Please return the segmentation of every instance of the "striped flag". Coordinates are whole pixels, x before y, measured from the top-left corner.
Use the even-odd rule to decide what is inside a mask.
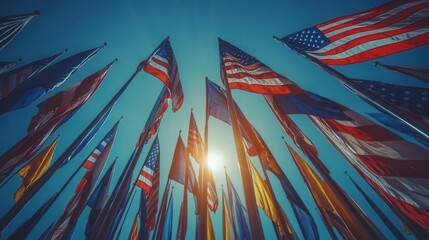
[[[307,54],[317,59],[326,64],[335,65],[342,65],[355,63],[381,57],[421,46],[429,42],[429,20],[427,17],[429,13],[429,2],[420,0],[406,0],[402,1],[391,1],[386,4],[380,6],[366,11],[337,18],[296,32],[278,40],[299,53],[303,54]]]
[[[219,39],[219,47],[221,62],[221,68],[225,71],[221,75],[224,80],[224,82],[227,81],[231,89],[239,89],[247,91],[265,94],[301,94],[302,90],[295,84],[285,77],[277,73],[255,58],[229,43],[223,40]]]
[[[429,83],[429,69],[420,68],[401,66],[389,65],[378,63],[380,62],[375,62],[376,67],[377,66],[381,66],[387,69],[401,73],[408,76],[412,77],[421,81]]]
[[[183,102],[184,97],[177,64],[176,59],[174,55],[173,50],[169,41],[169,37],[167,37],[154,51],[149,58],[143,61],[142,64],[143,70],[159,79],[166,85],[169,90],[172,101],[172,107],[174,113],[179,110]]]
[[[212,212],[216,212],[219,202],[215,184],[213,175],[210,169],[207,169],[208,176],[207,183],[207,201],[208,207]]]
[[[191,113],[189,126],[188,135],[187,146],[189,154],[199,163],[201,163],[201,162],[204,157],[204,146],[202,138],[198,130],[198,129],[192,110]]]
[[[378,125],[366,118],[344,107],[344,113],[350,117],[353,121],[343,121],[331,119],[327,119],[311,116],[309,117],[325,136],[346,158],[370,185],[374,187],[377,192],[405,217],[429,231],[429,191],[427,187],[429,184],[429,177],[427,169],[429,169],[429,151],[413,143],[409,142],[392,132]]]
[[[136,186],[140,187],[145,193],[146,205],[146,218],[145,227],[150,230],[154,228],[155,224],[156,214],[158,209],[159,189],[160,162],[160,148],[158,135],[153,142],[140,173],[138,178],[136,182]]]
[[[10,41],[28,24],[28,22],[32,20],[34,16],[38,16],[41,14],[37,11],[35,11],[35,12],[31,14],[27,14],[10,16],[6,16],[0,17],[0,50],[2,50],[8,43]]]
[[[6,72],[0,75],[0,99],[2,99],[9,95],[18,85],[30,78],[34,75],[44,70],[48,66],[62,55],[66,50],[61,53],[56,54],[27,64],[23,66],[8,72]]]

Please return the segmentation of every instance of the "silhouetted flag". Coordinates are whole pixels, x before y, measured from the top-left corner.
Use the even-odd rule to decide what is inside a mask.
[[[179,214],[179,219],[176,237],[177,240],[182,240],[186,239],[186,235],[188,223],[188,204],[186,199],[186,201],[184,200],[181,205],[180,211]]]
[[[173,51],[169,41],[169,37],[167,37],[154,51],[149,58],[142,62],[143,69],[148,73],[156,77],[162,81],[166,85],[169,90],[172,101],[172,108],[174,113],[179,110],[183,102],[183,97],[184,97],[177,64]]]
[[[0,62],[0,74],[1,74],[7,71],[11,68],[16,65],[17,62]]]
[[[9,95],[10,92],[14,90],[17,86],[28,79],[42,71],[52,63],[66,52],[66,50],[61,53],[56,54],[52,56],[35,61],[18,68],[1,74],[0,77],[0,99],[2,99]]]
[[[228,240],[235,239],[234,231],[235,231],[234,225],[231,213],[231,210],[229,209],[228,200],[225,194],[223,188],[222,191],[222,222],[223,238],[224,240]]]
[[[76,189],[74,194],[68,203],[62,215],[58,219],[47,235],[45,239],[61,239],[68,234],[71,229],[76,223],[87,202],[94,187],[104,167],[113,144],[119,121],[92,152],[101,152],[81,180]]]
[[[136,184],[136,186],[140,187],[144,192],[146,201],[145,202],[147,214],[146,221],[140,224],[150,230],[154,229],[155,224],[156,214],[158,209],[159,189],[160,162],[160,148],[158,135],[154,140],[141,170],[138,178]]]
[[[426,1],[391,1],[383,5],[366,11],[337,18],[296,32],[280,39],[280,41],[294,50],[302,54],[307,54],[318,59],[325,64],[340,65],[355,63],[389,55],[395,53],[411,49],[429,43],[429,29],[426,16],[429,12]]]
[[[81,52],[58,62],[45,69],[45,70],[21,83],[6,97],[0,100],[0,114],[17,109],[27,107],[48,92],[59,86],[63,83],[74,73],[79,69],[103,47],[99,47]]]
[[[188,134],[187,148],[190,155],[200,164],[204,157],[204,146],[202,138],[198,130],[198,129],[192,110],[191,112]]]
[[[129,236],[128,240],[137,240],[138,238],[138,214],[139,216],[138,212],[135,216],[132,226]]]
[[[107,66],[67,89],[67,90],[60,92],[46,100],[38,105],[39,109],[38,115],[34,116],[28,128],[29,134],[12,147],[11,149],[1,156],[0,161],[3,164],[0,168],[0,180],[9,174],[17,166],[29,160],[41,147],[53,131],[54,131],[58,128],[83,106],[92,96],[106,76],[113,62],[110,62]],[[94,132],[90,134],[96,134]]]
[[[406,75],[425,82],[429,83],[429,69],[419,68],[412,67],[398,66],[382,64],[378,62],[376,62],[375,65],[377,66],[379,65],[387,69],[395,71]]]
[[[85,236],[88,237],[93,228],[96,227],[95,224],[97,218],[101,212],[106,203],[108,199],[108,194],[112,177],[113,176],[116,163],[116,160],[109,168],[106,172],[93,192],[88,200],[87,204],[91,209],[88,219],[87,225],[85,231]]]
[[[27,14],[10,16],[6,16],[0,17],[0,50],[2,50],[12,38],[14,38],[28,23],[31,20],[36,16],[38,16],[41,14],[37,11],[35,11],[35,12],[31,14]]]
[[[28,164],[23,167],[18,171],[18,175],[23,179],[23,183],[15,193],[14,199],[16,203],[21,197],[22,197],[26,190],[32,186],[35,182],[39,180],[41,176],[45,173],[49,166],[51,162],[58,140],[58,136],[53,142],[42,151]]]
[[[221,67],[225,72],[220,74],[228,84],[231,89],[236,89],[265,94],[301,94],[302,90],[296,85],[285,77],[280,75],[255,58],[227,42],[219,39],[219,47],[221,62]]]
[[[162,239],[172,239],[172,224],[173,218],[173,194],[170,194],[166,211],[165,216],[164,222],[160,224],[162,224],[164,225],[162,233]]]
[[[228,175],[225,172],[226,178],[228,195],[229,203],[229,207],[231,210],[232,219],[234,219],[234,224],[235,228],[236,239],[252,239],[249,225],[248,220],[248,215],[246,210],[238,195]]]
[[[310,117],[314,123],[337,150],[345,156],[345,157],[369,184],[374,187],[376,191],[405,217],[429,231],[429,207],[428,202],[429,192],[426,186],[429,184],[429,177],[427,169],[429,168],[429,151],[413,143],[409,142],[397,135],[355,112],[348,109],[343,106],[344,113],[350,117],[353,121],[341,121],[330,119],[325,119],[314,117]]]

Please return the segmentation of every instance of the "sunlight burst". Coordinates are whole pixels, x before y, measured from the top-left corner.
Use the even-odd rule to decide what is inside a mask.
[[[212,171],[213,172],[219,169],[222,164],[222,156],[217,152],[210,151],[208,154],[207,163],[207,165]]]

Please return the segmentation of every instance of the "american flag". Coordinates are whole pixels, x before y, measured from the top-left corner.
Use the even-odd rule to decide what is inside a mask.
[[[207,189],[207,199],[208,207],[212,212],[216,212],[218,206],[219,200],[218,202],[218,197],[214,180],[213,175],[210,169],[207,170],[209,171],[207,171],[209,175],[208,174]]]
[[[23,66],[8,72],[2,73],[0,76],[0,99],[2,99],[9,95],[11,91],[15,89],[18,85],[43,70],[62,55],[66,51],[56,54],[52,56],[32,62]]]
[[[38,16],[40,13],[37,11],[33,12],[35,13],[29,14],[18,15],[12,16],[8,16],[0,17],[0,50],[4,48],[10,40],[12,40],[16,34],[17,34],[27,25],[29,21],[33,19],[33,17]]]
[[[169,89],[172,101],[172,107],[174,112],[180,109],[183,102],[183,93],[176,60],[168,37],[154,50],[154,51],[149,58],[142,63],[144,71],[156,77],[162,81],[167,87]]]
[[[255,58],[227,42],[219,39],[219,46],[222,68],[224,69],[226,76],[221,75],[225,77],[231,89],[239,89],[252,92],[267,94],[299,94],[303,92],[298,86],[286,78],[280,75]]]
[[[335,65],[343,65],[365,61],[376,58],[411,49],[429,43],[429,20],[427,17],[429,13],[429,3],[426,1],[406,0],[404,1],[393,1],[375,8],[355,14],[340,17],[296,32],[280,39],[281,42],[298,52],[307,54],[317,59],[326,64]]]
[[[189,126],[187,146],[189,154],[199,163],[201,163],[201,162],[204,157],[204,146],[203,141],[199,132],[198,129],[193,113],[191,111],[191,114]]]
[[[144,164],[137,180],[136,183],[137,186],[144,190],[146,198],[146,208],[147,212],[146,225],[149,229],[153,229],[155,225],[155,219],[157,211],[158,205],[159,194],[159,190],[160,152],[159,140],[157,136],[153,142]]]
[[[427,169],[429,169],[429,151],[413,143],[409,142],[392,132],[378,125],[366,118],[344,107],[344,113],[354,120],[349,121],[345,121],[309,116],[314,123],[327,138],[346,158],[370,185],[374,187],[381,196],[408,219],[429,231],[429,191],[427,187],[429,184],[429,177]]]
[[[116,134],[119,123],[119,120],[112,128],[104,137],[100,142],[96,148],[91,153],[87,158],[83,164],[83,167],[87,169],[91,169],[92,167],[99,158],[101,154],[104,150],[110,141],[111,142],[114,138],[114,137]]]

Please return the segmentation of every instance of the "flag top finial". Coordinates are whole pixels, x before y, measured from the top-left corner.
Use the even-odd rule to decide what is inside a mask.
[[[40,16],[41,14],[39,10],[35,10],[33,13],[34,16]]]
[[[376,68],[379,64],[379,63],[380,62],[376,61],[373,63]]]

